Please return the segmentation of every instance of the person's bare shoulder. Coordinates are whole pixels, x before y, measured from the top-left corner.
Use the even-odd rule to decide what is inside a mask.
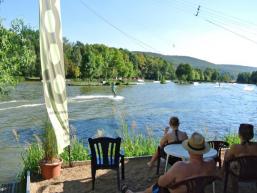
[[[188,136],[186,132],[183,132],[184,136],[184,139],[188,139]]]
[[[170,133],[166,133],[163,137],[164,140],[169,141],[170,141],[171,137],[171,134]]]
[[[257,142],[251,142],[251,146],[252,144],[254,148],[257,148]]]
[[[253,153],[253,155],[257,155],[257,142],[252,142],[251,144],[252,150],[251,150]]]
[[[174,172],[175,172],[179,175],[181,173],[182,173],[188,169],[189,165],[187,162],[181,161],[179,161],[175,163],[172,167]]]
[[[180,135],[182,139],[182,141],[186,139],[188,139],[187,133],[183,131],[180,131]]]
[[[211,170],[209,171],[214,171],[216,168],[216,162],[212,159],[208,160],[206,162],[207,167]]]
[[[231,159],[237,155],[242,151],[242,145],[240,144],[234,144],[230,146],[230,150],[229,148],[225,153],[225,155],[224,160],[227,161]]]
[[[232,144],[230,147],[229,151],[233,154],[235,154],[242,149],[242,145],[240,144]]]

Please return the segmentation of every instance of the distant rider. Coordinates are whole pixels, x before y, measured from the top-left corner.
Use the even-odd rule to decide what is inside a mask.
[[[112,84],[112,88],[113,96],[116,97],[117,95],[116,90],[116,86],[114,82]]]

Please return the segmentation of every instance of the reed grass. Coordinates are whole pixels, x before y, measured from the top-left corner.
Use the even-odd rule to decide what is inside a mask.
[[[41,143],[35,143],[37,142],[30,144],[21,154],[23,165],[23,169],[20,173],[19,175],[21,179],[24,179],[26,175],[26,172],[29,171],[33,174],[39,174],[39,168],[40,162],[44,157],[45,153],[44,151],[43,144]],[[89,156],[88,149],[84,147],[83,143],[75,138],[71,140],[71,161],[80,161],[89,160]],[[69,155],[67,147],[62,154],[60,156],[62,160],[66,163],[70,162],[69,161]]]
[[[83,142],[78,140],[77,138],[73,138],[71,141],[71,161],[80,161],[89,160],[90,158],[88,148],[86,148],[83,144]],[[68,148],[65,148],[65,150],[60,156],[63,160],[65,163],[69,162],[69,153]]]
[[[229,145],[236,144],[240,144],[240,139],[237,133],[230,133],[224,136],[224,142],[225,140],[228,144],[229,142]]]
[[[134,128],[129,128],[127,123],[123,120],[121,127],[121,132],[122,142],[121,147],[124,151],[126,157],[133,157],[151,155],[155,152],[158,145],[158,141],[152,136],[150,128],[147,134],[137,133]],[[43,159],[45,154],[43,146],[44,143],[40,142],[38,139],[37,142],[30,144],[24,151],[21,155],[24,167],[20,175],[22,178],[26,176],[26,173],[29,169],[33,173],[39,174],[39,162]],[[71,141],[71,161],[81,161],[90,160],[89,152],[88,147],[85,147],[83,142],[74,137]],[[69,153],[68,148],[65,148],[64,152],[59,156],[65,163],[69,163]]]
[[[131,126],[130,130],[128,126],[123,120],[121,129],[122,135],[123,140],[121,146],[123,148],[125,155],[125,157],[131,157],[142,156],[151,155],[155,152],[158,145],[158,141],[152,136],[150,131],[145,135],[141,133],[136,133],[134,129]]]
[[[42,145],[43,144],[36,143],[32,143],[26,148],[24,152],[21,153],[22,160],[23,164],[23,169],[20,175],[21,177],[22,178],[26,176],[26,173],[28,170],[32,172],[33,173],[39,173],[39,166],[40,160],[42,160],[44,156],[44,151]]]

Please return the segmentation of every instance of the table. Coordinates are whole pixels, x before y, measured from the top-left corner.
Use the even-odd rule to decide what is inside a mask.
[[[189,155],[188,151],[183,148],[182,144],[171,144],[164,147],[164,150],[167,155],[166,160],[165,171],[165,173],[167,169],[168,159],[170,155],[181,158],[181,159],[185,161],[185,160],[189,160]],[[203,155],[204,160],[205,159],[214,158],[217,156],[217,151],[215,149],[211,148],[210,147],[210,151]]]
[[[166,160],[165,171],[165,173],[167,169],[168,159],[170,155],[181,158],[183,161],[188,160],[189,160],[189,154],[187,150],[183,148],[182,144],[171,144],[164,147],[164,150],[167,155]],[[204,154],[203,153],[203,158],[206,159],[211,159],[216,157],[217,155],[217,151],[215,149],[211,148],[210,147],[210,151]],[[215,193],[215,182],[213,182],[213,193]]]

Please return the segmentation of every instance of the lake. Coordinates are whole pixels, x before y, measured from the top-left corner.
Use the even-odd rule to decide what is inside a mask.
[[[180,120],[181,124],[180,128],[189,134],[194,131],[198,131],[202,133],[209,139],[220,139],[227,133],[237,131],[239,124],[244,122],[254,124],[256,133],[257,123],[257,87],[254,85],[227,84],[223,83],[220,85],[213,83],[208,83],[185,85],[179,85],[171,82],[166,84],[152,83],[148,83],[129,86],[117,86],[118,95],[115,99],[112,95],[111,88],[107,86],[91,87],[67,87],[69,102],[68,106],[70,123],[72,128],[72,133],[76,134],[78,138],[86,141],[88,137],[94,136],[100,128],[108,136],[118,136],[121,122],[125,120],[129,126],[133,125],[135,132],[139,132],[146,133],[150,131],[157,137],[161,137],[163,133],[163,128],[167,126],[170,116],[178,116]],[[18,85],[16,89],[11,92],[9,96],[1,96],[0,102],[0,183],[7,182],[14,179],[18,171],[21,170],[21,160],[20,153],[27,144],[35,140],[34,135],[40,135],[42,127],[47,116],[43,97],[42,84],[39,82],[25,82]],[[14,136],[13,131],[16,131],[18,135],[18,142]]]

